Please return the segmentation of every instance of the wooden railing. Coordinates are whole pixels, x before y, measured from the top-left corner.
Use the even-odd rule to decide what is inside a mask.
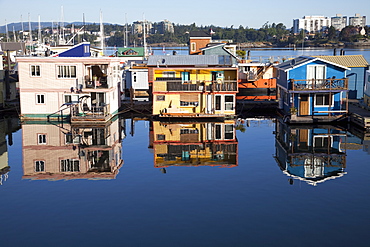
[[[294,91],[318,90],[347,90],[348,88],[348,78],[344,78],[342,79],[322,79],[302,80],[298,80],[290,79],[290,88]]]
[[[169,80],[165,81],[156,81],[155,84],[158,84],[165,83],[165,85],[157,87],[155,85],[155,88],[160,88],[165,91],[200,91],[206,92],[229,91],[238,91],[238,87],[237,82],[236,80],[223,80],[223,82],[211,81],[185,81],[185,82],[174,80]]]

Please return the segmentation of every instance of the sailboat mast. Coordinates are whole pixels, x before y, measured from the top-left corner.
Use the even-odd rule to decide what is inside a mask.
[[[21,41],[23,42],[24,40],[24,27],[22,15],[21,16],[21,25],[22,33],[22,37]]]
[[[103,20],[102,11],[100,11],[100,27],[101,43],[101,49],[104,56],[104,29]]]
[[[5,20],[6,34],[6,38],[8,43],[9,41],[9,36],[8,31],[8,27],[6,19]]]
[[[41,27],[40,14],[38,17],[38,43],[41,44],[42,43],[41,38],[42,40],[41,33]]]
[[[147,58],[148,56],[147,48],[146,39],[146,22],[144,14],[143,15],[143,34],[144,50],[144,57]]]

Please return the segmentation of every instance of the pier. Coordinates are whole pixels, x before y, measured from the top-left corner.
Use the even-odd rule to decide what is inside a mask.
[[[366,129],[366,131],[370,131],[370,112],[365,105],[362,104],[361,101],[355,100],[349,100],[348,108],[349,112],[349,121],[354,124],[355,124],[364,129]]]

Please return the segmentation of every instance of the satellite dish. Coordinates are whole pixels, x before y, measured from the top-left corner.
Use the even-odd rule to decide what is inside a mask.
[[[296,64],[295,58],[294,60],[293,58],[290,62],[290,65],[293,66]]]

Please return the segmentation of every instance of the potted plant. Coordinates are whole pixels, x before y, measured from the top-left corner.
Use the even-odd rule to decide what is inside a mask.
[[[297,115],[298,111],[296,107],[291,107],[290,110],[291,119],[294,120],[298,119],[297,118]]]

